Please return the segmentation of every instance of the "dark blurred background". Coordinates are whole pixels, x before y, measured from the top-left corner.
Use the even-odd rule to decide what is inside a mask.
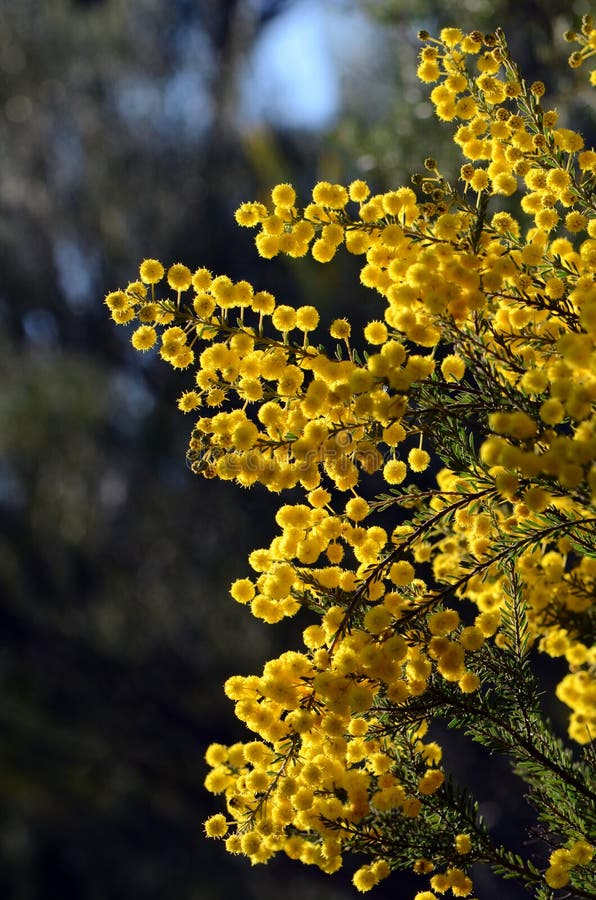
[[[272,538],[274,501],[259,488],[248,493],[192,476],[183,462],[190,422],[174,408],[185,377],[130,349],[128,329],[113,326],[101,301],[107,292],[133,280],[145,255],[245,278],[287,300],[318,304],[329,316],[356,309],[364,319],[379,316],[376,299],[358,288],[353,260],[322,268],[310,260],[259,262],[250,233],[236,228],[232,212],[243,199],[265,199],[272,184],[289,179],[305,194],[314,181],[366,178],[378,189],[406,182],[430,151],[454,174],[461,164],[451,156],[450,128],[433,122],[426,89],[415,80],[418,29],[455,25],[487,31],[503,24],[527,76],[547,80],[553,104],[570,111],[576,126],[588,120],[588,97],[565,62],[568,51],[560,36],[586,9],[581,1],[467,0],[450,14],[447,3],[413,0],[0,0],[0,681],[0,896],[12,900],[163,900],[230,900],[235,897],[343,900],[356,894],[349,881],[356,862],[333,878],[282,860],[257,869],[202,836],[202,820],[220,807],[203,789],[205,746],[246,738],[220,686],[229,674],[258,672],[266,659],[299,642],[299,622],[273,627],[256,622],[226,595],[230,580],[247,572],[246,554]],[[509,832],[520,793],[503,764],[488,785],[462,745],[451,752],[462,777],[474,782],[495,829]],[[412,895],[412,882],[398,874],[375,891],[378,898]],[[496,881],[480,872],[476,892],[485,900],[502,895]]]

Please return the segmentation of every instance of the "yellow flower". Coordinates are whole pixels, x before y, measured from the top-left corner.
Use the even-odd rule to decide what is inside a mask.
[[[228,829],[228,825],[225,818],[222,814],[215,814],[206,820],[204,824],[205,832],[208,837],[223,837],[226,833]]]
[[[266,291],[259,291],[253,295],[251,303],[252,309],[256,312],[268,315],[272,313],[275,307],[275,299],[273,295]]]
[[[200,404],[200,396],[194,391],[187,391],[178,399],[178,408],[183,412],[189,412],[197,408]]]
[[[516,192],[518,186],[517,177],[505,172],[496,175],[491,179],[493,191],[497,194],[501,194],[505,196],[510,196]]]
[[[545,208],[536,213],[535,218],[536,225],[540,228],[546,231],[552,230],[557,224],[559,220],[559,216],[555,209],[549,208]]]
[[[280,249],[280,242],[278,236],[273,235],[262,232],[256,236],[255,242],[259,255],[266,259],[270,259],[277,255]]]
[[[563,405],[559,399],[555,398],[550,398],[542,403],[540,407],[539,414],[541,419],[545,424],[552,425],[562,422],[565,416],[565,411]]]
[[[115,291],[107,294],[104,302],[112,312],[123,312],[127,311],[131,304],[131,300],[124,291]]]
[[[480,678],[474,673],[470,672],[466,672],[458,679],[458,686],[463,693],[471,693],[477,690],[480,685]]]
[[[284,209],[290,209],[294,204],[296,200],[296,194],[292,185],[286,183],[282,183],[273,188],[271,195],[272,200],[275,205]]]
[[[392,564],[389,570],[389,578],[396,586],[403,587],[411,583],[415,575],[414,567],[408,562],[403,560]]]
[[[389,610],[382,606],[375,606],[367,612],[364,618],[364,628],[372,634],[378,634],[385,630],[390,624],[392,619],[392,615]]]
[[[441,371],[446,380],[460,381],[465,373],[466,363],[459,355],[455,354],[456,355],[448,355],[441,364]]]
[[[462,41],[463,35],[461,29],[454,27],[446,27],[441,30],[440,35],[440,39],[447,47],[452,48]]]
[[[351,331],[351,327],[349,323],[346,319],[335,319],[330,326],[330,336],[336,339],[345,339],[349,338]]]
[[[153,288],[165,275],[160,261],[144,259],[139,280],[107,295],[105,302],[116,323],[135,321],[131,342],[140,351],[159,343],[161,357],[177,369],[197,365],[177,407],[195,413],[189,453],[192,469],[248,487],[258,482],[275,494],[292,491],[291,502],[279,503],[270,545],[249,554],[250,576],[232,581],[230,595],[261,621],[273,624],[307,606],[318,621],[302,630],[304,653],[290,651],[266,663],[261,676],[232,676],[224,686],[239,719],[255,734],[248,744],[210,745],[206,789],[225,795],[226,812],[207,819],[204,831],[259,864],[279,852],[330,873],[338,870],[350,834],[332,823],[348,822],[356,838],[373,813],[382,833],[385,816],[418,817],[416,830],[425,828],[426,806],[440,809],[441,747],[423,741],[428,723],[403,735],[417,760],[415,778],[379,719],[383,706],[399,722],[400,707],[421,696],[420,709],[441,682],[457,698],[483,689],[478,675],[486,652],[508,653],[509,630],[499,628],[508,600],[508,575],[494,564],[498,548],[538,529],[548,507],[580,523],[585,503],[596,497],[594,348],[596,339],[596,223],[579,203],[596,168],[596,157],[574,130],[557,127],[557,112],[546,110],[531,122],[524,83],[514,76],[503,37],[446,28],[420,52],[418,76],[433,85],[429,93],[439,119],[456,120],[454,140],[462,154],[459,186],[448,185],[430,155],[411,184],[372,195],[367,182],[318,182],[305,209],[297,208],[292,184],[273,186],[269,204],[243,203],[235,214],[239,226],[260,226],[254,243],[262,257],[311,255],[322,264],[345,252],[361,257],[359,282],[376,293],[355,347],[348,318],[332,321],[330,348],[309,345],[309,337],[320,321],[316,306],[277,306],[273,295],[246,282],[176,263],[167,273],[168,286],[179,296],[159,298]],[[561,528],[537,545],[525,541],[515,561],[534,647],[571,668],[555,691],[569,710],[569,736],[583,745],[594,731],[592,666],[596,656],[580,628],[596,566]],[[436,442],[451,441],[441,417],[425,418],[440,402],[466,405],[469,394],[488,433],[479,450],[479,468],[444,470],[406,491],[387,489],[429,469]],[[544,880],[555,889],[573,880],[573,867],[591,862],[592,846],[571,839],[551,855]],[[427,860],[420,846],[411,856],[414,872],[429,875],[448,858],[473,853],[471,836],[455,830],[442,836],[443,855]],[[468,897],[473,884],[461,868],[439,871],[415,900],[434,900],[437,893]],[[368,891],[391,872],[389,860],[371,859],[353,876],[357,890]],[[441,608],[442,584],[459,583],[457,594],[478,611],[472,625],[461,622],[459,609]],[[503,194],[509,211],[480,216],[473,193]],[[596,30],[586,19],[581,28],[579,61],[596,50]],[[367,476],[381,471],[387,493],[375,497]],[[534,83],[530,107],[537,108],[545,86]],[[490,367],[490,378],[475,379],[475,364]],[[411,448],[416,433],[432,446]],[[408,459],[392,458],[405,442]],[[193,286],[186,303],[179,295]]]
[[[146,259],[141,263],[140,270],[140,276],[142,281],[146,284],[154,284],[159,282],[163,278],[164,272],[164,267],[158,260],[152,259]]]
[[[312,306],[301,306],[296,311],[296,325],[302,332],[309,332],[315,329],[319,322],[319,312]]]
[[[349,186],[348,191],[350,199],[355,202],[364,202],[370,196],[370,189],[364,180],[354,180]]]
[[[594,847],[586,841],[582,840],[577,840],[570,846],[570,858],[574,865],[586,865],[591,862],[594,855]]]
[[[327,263],[335,256],[337,245],[334,243],[320,238],[313,243],[311,250],[312,255],[315,260],[320,263]]]
[[[252,582],[246,578],[238,579],[231,585],[230,593],[234,600],[241,604],[249,603],[255,595],[255,588]]]
[[[365,499],[358,497],[354,497],[347,502],[345,508],[346,515],[351,519],[356,522],[362,521],[370,513],[370,507]]]
[[[569,129],[561,128],[554,130],[553,134],[555,139],[555,143],[558,148],[569,153],[577,151],[582,149],[584,145],[584,140],[579,134]]]
[[[563,887],[568,884],[570,879],[568,867],[557,865],[552,865],[547,868],[544,875],[546,883],[553,889],[557,889]]]
[[[408,463],[413,472],[421,472],[427,469],[430,462],[430,455],[422,449],[414,448],[408,453]]]
[[[297,323],[297,313],[295,309],[287,305],[279,305],[272,314],[272,325],[279,331],[285,333],[295,328]]]
[[[435,793],[443,783],[445,779],[444,773],[438,769],[428,769],[418,784],[418,788],[421,794],[426,795]]]
[[[572,211],[565,216],[565,228],[572,233],[576,233],[586,229],[588,222],[587,217],[577,211]]]
[[[431,634],[436,635],[447,635],[453,631],[458,626],[460,619],[459,614],[454,610],[448,609],[431,614],[428,618],[428,623]]]
[[[378,880],[371,866],[363,866],[356,871],[351,881],[359,892],[366,892],[372,889],[378,882]]]
[[[490,183],[490,178],[487,171],[484,169],[476,169],[471,179],[469,179],[470,186],[477,191],[482,191],[487,189]]]
[[[447,874],[449,878],[450,885],[453,895],[457,897],[466,897],[472,892],[472,881],[462,870],[455,868],[447,869]]]
[[[388,336],[387,326],[382,322],[378,321],[368,323],[364,330],[365,339],[370,343],[374,345],[384,344]]]
[[[455,838],[455,847],[457,852],[462,855],[468,854],[472,848],[472,843],[469,834],[458,834]]]
[[[405,463],[400,460],[389,460],[385,465],[383,469],[383,476],[386,482],[391,485],[395,484],[399,484],[403,482],[407,473],[407,468]]]
[[[132,336],[131,341],[132,344],[135,349],[141,351],[146,351],[152,348],[155,344],[157,340],[157,334],[155,328],[147,325],[143,325],[136,329]]]
[[[189,268],[181,263],[178,263],[173,265],[168,269],[167,276],[168,283],[173,290],[180,291],[185,291],[191,286],[192,280],[192,275]]]
[[[316,184],[312,192],[314,203],[325,207],[329,207],[335,209],[340,209],[344,207],[348,201],[348,192],[344,186],[336,184],[331,184],[323,181]]]
[[[235,214],[236,222],[242,227],[253,227],[261,222],[267,215],[267,208],[262,204],[251,202],[241,204]]]
[[[440,70],[438,64],[433,60],[423,60],[419,65],[416,71],[417,76],[422,82],[429,83],[437,81],[440,76]]]

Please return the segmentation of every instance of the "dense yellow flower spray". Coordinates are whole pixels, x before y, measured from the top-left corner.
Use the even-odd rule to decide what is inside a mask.
[[[319,345],[319,312],[309,304],[294,309],[245,281],[145,259],[137,281],[105,298],[116,323],[138,322],[131,341],[140,352],[159,345],[160,355],[176,369],[193,368],[193,383],[179,399],[179,409],[195,416],[188,456],[195,472],[277,492],[302,489],[304,501],[281,505],[276,516],[279,534],[248,558],[253,575],[233,582],[231,596],[270,624],[309,607],[320,619],[303,630],[304,652],[289,651],[266,663],[261,675],[231,677],[224,690],[255,739],[229,747],[214,743],[207,751],[207,790],[225,796],[226,810],[204,823],[208,836],[225,838],[227,849],[263,863],[279,852],[333,874],[351,849],[371,859],[354,874],[354,886],[365,892],[397,868],[410,868],[431,881],[416,900],[472,894],[469,866],[482,861],[506,877],[517,877],[538,899],[568,885],[576,897],[596,897],[590,838],[596,823],[588,744],[596,731],[593,626],[596,567],[596,154],[543,103],[544,84],[527,84],[510,56],[504,37],[446,28],[436,40],[423,32],[418,77],[431,85],[437,117],[454,124],[454,139],[465,159],[454,185],[431,158],[410,186],[375,195],[361,179],[346,186],[320,182],[303,208],[289,183],[274,187],[270,205],[246,202],[235,213],[239,225],[258,228],[255,245],[262,257],[311,255],[324,264],[343,251],[362,257],[361,283],[378,295],[377,316],[357,336],[346,317],[330,322],[331,349]],[[443,718],[492,750],[506,753],[531,789],[531,800],[543,823],[542,866],[495,845],[471,798],[451,782],[441,766],[442,748],[426,734],[434,718]],[[587,749],[580,760],[557,740],[542,714],[529,655],[531,648],[566,659],[569,668],[556,693],[570,709],[569,737]],[[596,53],[596,29],[586,16],[570,61],[576,67]],[[381,472],[388,493],[371,497],[369,476]]]

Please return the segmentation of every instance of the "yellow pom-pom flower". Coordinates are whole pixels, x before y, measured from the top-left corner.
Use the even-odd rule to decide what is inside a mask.
[[[296,311],[296,327],[304,332],[309,332],[316,329],[320,318],[319,314],[315,307],[311,306],[301,306]]]
[[[157,340],[157,334],[154,327],[147,325],[143,325],[136,329],[131,338],[131,343],[136,350],[142,351],[146,351],[152,348],[155,344]]]
[[[234,600],[241,604],[247,604],[255,597],[255,588],[252,582],[246,578],[242,578],[233,582],[230,589],[230,593]]]
[[[364,330],[365,339],[370,343],[374,345],[380,345],[386,342],[388,335],[388,331],[386,325],[382,322],[378,321],[375,321],[368,323]]]
[[[444,773],[438,769],[429,769],[419,782],[418,787],[421,794],[426,795],[435,793],[443,783],[445,779]]]
[[[446,356],[441,365],[441,371],[446,380],[460,381],[465,373],[465,361],[458,355],[455,354]]]
[[[208,837],[215,838],[223,837],[227,833],[228,827],[224,814],[215,814],[206,820],[204,824],[205,832]]]
[[[362,180],[357,179],[350,183],[348,190],[349,197],[352,201],[361,203],[366,201],[370,194],[370,187]]]
[[[430,455],[425,451],[419,448],[413,448],[408,455],[408,463],[413,472],[419,472],[425,471],[428,467],[430,462]]]
[[[370,509],[369,504],[363,498],[355,497],[347,501],[345,508],[346,516],[356,522],[362,521],[369,513]]]
[[[198,393],[194,391],[188,391],[181,395],[177,403],[179,409],[183,412],[187,413],[197,408],[200,404],[200,397]]]
[[[330,336],[336,339],[348,339],[351,333],[351,327],[349,322],[345,319],[335,319],[330,326]]]
[[[176,263],[169,268],[167,274],[168,285],[174,290],[179,291],[185,291],[191,286],[192,280],[192,275],[190,269],[186,266],[180,263]]]
[[[286,333],[295,328],[297,323],[297,313],[295,309],[287,305],[279,305],[272,314],[272,323],[275,328],[282,333]]]
[[[195,291],[199,292],[208,290],[213,280],[211,272],[202,266],[195,271],[192,277],[192,285]]]
[[[455,847],[458,854],[464,855],[470,853],[472,848],[472,842],[470,836],[464,833],[456,835],[455,840]]]
[[[164,267],[158,260],[152,259],[146,259],[141,263],[139,275],[142,281],[146,284],[156,284],[163,278],[164,272]]]
[[[296,199],[296,193],[292,185],[286,183],[282,183],[274,187],[271,193],[272,202],[277,206],[283,209],[289,209],[294,206]]]
[[[392,564],[389,570],[389,578],[397,587],[404,587],[413,581],[415,574],[414,567],[408,562],[403,560]]]
[[[386,482],[391,485],[399,484],[403,482],[407,473],[407,468],[405,463],[400,460],[389,460],[385,465],[383,469],[383,476]]]

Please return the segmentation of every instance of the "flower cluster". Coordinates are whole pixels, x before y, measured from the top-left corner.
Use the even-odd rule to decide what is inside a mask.
[[[304,648],[267,662],[261,676],[231,677],[225,687],[238,716],[258,739],[229,747],[214,743],[207,752],[207,790],[225,795],[228,816],[218,813],[205,823],[208,836],[226,838],[227,849],[262,863],[278,852],[334,873],[347,849],[365,852],[373,861],[357,870],[353,884],[364,892],[401,866],[434,875],[419,900],[450,890],[454,896],[469,897],[473,886],[462,865],[481,860],[506,868],[507,854],[495,851],[469,805],[454,797],[441,766],[441,747],[424,737],[433,716],[460,713],[466,730],[471,716],[499,722],[488,706],[500,654],[506,666],[520,666],[516,713],[530,721],[521,706],[530,647],[567,661],[569,668],[556,693],[571,710],[569,735],[585,745],[596,730],[596,654],[588,636],[596,576],[596,206],[596,154],[577,132],[558,125],[557,111],[543,107],[544,84],[527,84],[509,54],[503,33],[485,36],[447,27],[436,40],[424,33],[417,76],[430,84],[437,117],[455,124],[454,139],[464,159],[456,184],[429,157],[411,185],[375,195],[361,179],[346,186],[319,181],[303,208],[289,183],[275,186],[270,203],[244,202],[235,215],[239,226],[258,228],[255,245],[261,257],[308,255],[326,264],[342,249],[361,258],[360,283],[377,293],[377,314],[357,336],[343,317],[325,325],[337,352],[312,342],[321,320],[314,306],[291,307],[245,281],[148,259],[140,265],[140,279],[105,298],[115,323],[137,322],[131,344],[142,352],[158,345],[161,357],[176,369],[193,369],[193,382],[177,401],[181,411],[195,415],[188,456],[195,473],[279,492],[296,487],[304,501],[281,505],[276,516],[279,534],[248,558],[253,575],[233,582],[231,596],[269,624],[308,608],[320,618],[302,632]],[[570,846],[553,850],[546,873],[517,865],[517,877],[554,888],[583,879],[592,851],[571,817],[554,829]],[[596,30],[586,18],[579,38],[581,62],[595,51]],[[389,493],[371,498],[370,476],[383,477]],[[570,775],[552,789],[580,790]],[[501,700],[511,702],[512,683],[504,679]],[[561,778],[554,761],[549,774]]]

